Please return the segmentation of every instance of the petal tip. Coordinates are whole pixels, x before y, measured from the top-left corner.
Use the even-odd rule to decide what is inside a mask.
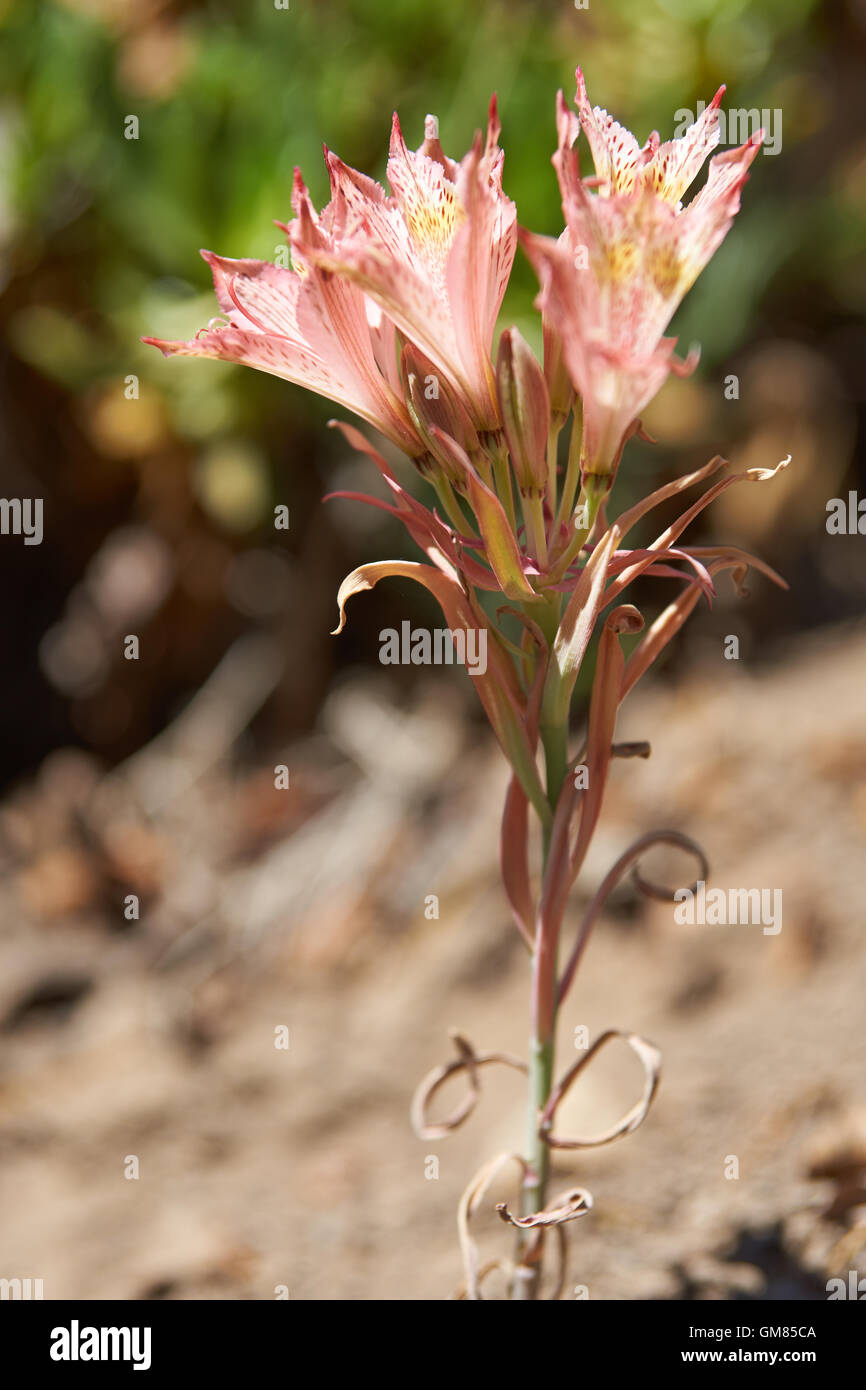
[[[153,346],[159,350],[166,358],[174,355],[180,344],[172,340],[163,340],[152,337],[143,336],[139,339],[143,344]]]

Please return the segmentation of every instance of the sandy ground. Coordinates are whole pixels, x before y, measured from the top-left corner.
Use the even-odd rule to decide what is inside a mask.
[[[378,682],[350,682],[331,699],[314,740],[276,753],[291,769],[291,790],[275,793],[271,768],[239,771],[225,749],[160,798],[161,771],[140,761],[108,779],[81,754],[58,754],[2,808],[0,912],[0,1210],[3,1277],[42,1278],[46,1298],[272,1298],[280,1285],[295,1299],[439,1299],[461,1280],[454,1214],[463,1187],[486,1158],[520,1146],[526,1100],[518,1073],[489,1068],[477,1111],[457,1134],[436,1144],[413,1137],[407,1111],[419,1078],[450,1055],[448,1029],[457,1026],[480,1048],[526,1053],[527,961],[497,886],[497,832],[504,773],[488,735],[466,724],[455,688],[438,673],[409,710],[394,710]],[[861,626],[808,639],[761,673],[721,660],[685,684],[641,687],[621,714],[619,737],[651,740],[651,760],[615,763],[601,829],[569,912],[569,937],[592,890],[627,843],[648,829],[672,825],[704,843],[717,886],[781,888],[784,926],[773,936],[754,926],[678,926],[669,905],[645,901],[626,885],[601,920],[561,1022],[560,1067],[574,1059],[574,1028],[636,1030],[663,1050],[663,1083],[644,1128],[604,1149],[557,1157],[554,1192],[577,1182],[593,1191],[594,1211],[572,1227],[567,1298],[581,1285],[592,1298],[824,1298],[828,1276],[866,1265],[866,952],[861,882],[866,838],[866,635]],[[616,1046],[590,1066],[562,1109],[562,1128],[581,1133],[612,1121],[640,1092],[638,1064]],[[509,1187],[494,1190],[476,1228],[484,1259],[508,1250],[511,1238],[491,1209]],[[651,869],[677,883],[692,868],[657,851]],[[127,893],[140,897],[140,921],[124,920]],[[424,917],[429,894],[439,895],[439,920]]]

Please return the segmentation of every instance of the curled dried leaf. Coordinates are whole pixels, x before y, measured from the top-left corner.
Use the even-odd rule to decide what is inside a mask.
[[[610,1029],[601,1034],[582,1057],[572,1066],[554,1089],[542,1114],[539,1126],[539,1136],[551,1147],[565,1149],[579,1149],[601,1146],[634,1131],[646,1117],[660,1083],[662,1054],[652,1043],[636,1034]],[[616,1038],[622,1039],[638,1057],[644,1067],[644,1087],[641,1097],[620,1120],[592,1138],[560,1138],[552,1134],[554,1119],[559,1105],[577,1078],[603,1047]]]
[[[489,1161],[476,1173],[461,1196],[457,1217],[458,1231],[465,1278],[465,1297],[471,1301],[483,1301],[480,1284],[482,1276],[478,1261],[477,1245],[470,1235],[470,1223],[481,1201],[498,1174],[510,1162],[516,1163],[520,1169],[521,1181],[525,1177],[527,1166],[525,1161],[520,1155],[504,1152]]]
[[[463,1123],[474,1109],[480,1094],[479,1068],[498,1062],[526,1073],[526,1063],[511,1054],[495,1052],[477,1054],[471,1044],[458,1031],[452,1031],[451,1036],[458,1054],[451,1062],[433,1069],[423,1080],[415,1091],[411,1105],[411,1122],[416,1135],[421,1139],[434,1140],[446,1137]],[[435,1095],[445,1082],[462,1071],[467,1071],[468,1087],[466,1095],[446,1119],[433,1122],[427,1120],[427,1108]]]
[[[689,836],[677,831],[666,831],[652,832],[633,845],[630,854],[637,848],[637,862],[633,862],[632,877],[635,885],[641,893],[658,901],[673,902],[678,900],[676,895],[679,890],[660,885],[642,876],[639,867],[639,856],[654,844],[669,844],[687,851],[697,859],[700,867],[697,879],[692,882],[688,891],[692,893],[697,892],[698,882],[708,880],[710,875],[709,863],[701,846]]]
[[[636,888],[649,897],[664,901],[676,901],[675,891],[660,886],[644,878],[639,872],[637,865],[642,855],[658,844],[668,844],[684,849],[696,857],[700,866],[699,877],[706,881],[710,875],[709,864],[700,846],[689,837],[675,830],[662,830],[650,832],[638,838],[616,861],[600,885],[582,920],[575,942],[560,980],[557,997],[560,1005],[568,992],[594,926],[607,900],[631,865]],[[690,891],[697,891],[696,880],[691,886]]]
[[[557,1243],[557,1249],[558,1257],[556,1278],[552,1289],[548,1297],[548,1301],[557,1301],[561,1298],[565,1288],[567,1278],[568,1234],[563,1224],[552,1227]],[[546,1228],[542,1228],[540,1234],[543,1242],[546,1235]]]
[[[534,1214],[524,1217],[517,1217],[511,1214],[506,1203],[497,1203],[496,1210],[503,1221],[521,1229],[530,1229],[538,1227],[557,1227],[586,1214],[593,1208],[593,1196],[585,1189],[576,1187],[570,1189],[555,1199],[551,1205]]]
[[[749,481],[753,481],[758,482],[772,479],[780,471],[786,468],[790,464],[792,457],[791,453],[771,468],[762,468],[756,467],[745,470],[745,478]]]

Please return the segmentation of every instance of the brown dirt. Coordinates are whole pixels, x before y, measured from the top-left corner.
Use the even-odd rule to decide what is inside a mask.
[[[527,959],[507,915],[497,878],[496,845],[504,772],[488,737],[469,727],[448,676],[437,672],[409,711],[391,707],[387,685],[358,679],[333,695],[315,739],[274,754],[291,767],[291,791],[275,793],[270,768],[239,773],[220,742],[165,794],[165,767],[141,757],[109,778],[80,753],[56,755],[2,807],[0,1136],[3,1276],[43,1278],[46,1298],[273,1298],[276,1285],[307,1299],[441,1299],[460,1281],[454,1214],[461,1190],[487,1157],[520,1145],[525,1103],[520,1077],[490,1068],[475,1116],[450,1140],[419,1142],[407,1123],[411,1091],[424,1073],[449,1056],[448,1029],[457,1025],[480,1048],[525,1052]],[[823,1297],[827,1277],[866,1262],[866,957],[861,879],[866,833],[866,633],[854,627],[802,642],[774,666],[758,672],[720,658],[686,684],[642,688],[622,713],[619,737],[651,740],[651,760],[615,763],[602,826],[570,912],[569,936],[591,891],[630,839],[661,825],[683,829],[706,845],[716,886],[782,888],[784,929],[773,937],[752,926],[678,927],[669,904],[648,903],[624,887],[601,920],[561,1023],[561,1065],[574,1058],[574,1027],[620,1027],[650,1036],[664,1052],[663,1085],[644,1128],[608,1148],[556,1158],[556,1191],[579,1181],[594,1192],[594,1212],[573,1226],[568,1294],[582,1284],[593,1298]],[[589,1069],[563,1108],[562,1127],[573,1132],[604,1125],[630,1104],[640,1085],[636,1062],[614,1048]],[[491,1209],[477,1227],[485,1258],[511,1243]],[[683,875],[682,862],[656,853],[652,874]],[[171,749],[172,767],[197,748],[194,729]],[[140,895],[141,922],[124,922],[123,899]],[[439,920],[424,918],[428,894],[440,898]],[[289,1049],[273,1045],[279,1026],[289,1027]],[[140,1177],[124,1177],[132,1155]]]

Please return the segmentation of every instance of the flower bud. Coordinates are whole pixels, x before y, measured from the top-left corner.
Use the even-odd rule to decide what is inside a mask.
[[[548,472],[546,454],[550,417],[550,402],[542,368],[516,327],[503,332],[499,343],[496,380],[498,401],[505,437],[511,458],[513,472],[521,493],[526,496],[542,496],[546,489]]]
[[[543,330],[544,352],[544,372],[550,398],[550,406],[553,416],[562,424],[566,419],[575,399],[575,392],[564,362],[562,341],[558,333],[545,321]]]
[[[410,417],[433,459],[453,484],[460,486],[464,480],[462,471],[456,468],[452,451],[444,446],[448,439],[454,440],[467,455],[479,449],[478,437],[467,410],[460,400],[454,387],[414,345],[406,344],[401,355],[402,371]]]

